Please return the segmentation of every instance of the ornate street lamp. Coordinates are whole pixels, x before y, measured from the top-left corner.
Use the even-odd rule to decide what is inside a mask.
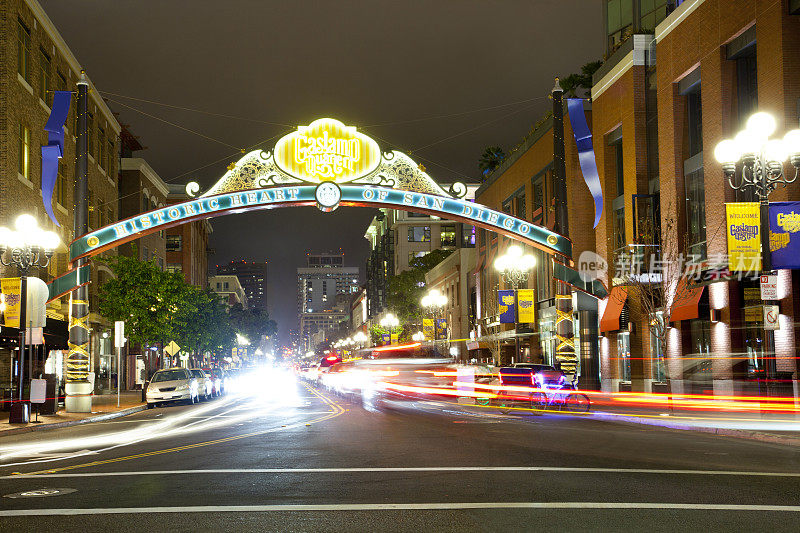
[[[362,331],[357,331],[352,337],[354,341],[359,347],[363,347],[366,343],[367,339],[368,341],[366,334]]]
[[[448,300],[447,296],[443,294],[437,289],[432,289],[421,300],[422,307],[430,311],[433,315],[434,329],[434,350],[436,350],[436,343],[438,335],[438,330],[436,322],[439,314],[447,304]]]
[[[425,340],[425,337],[423,332],[419,331],[412,335],[412,340],[416,342],[420,342]]]
[[[20,306],[18,392],[18,402],[12,404],[12,413],[10,417],[10,422],[27,421],[27,406],[23,400],[24,374],[24,356],[27,319],[27,278],[31,267],[46,268],[49,264],[54,251],[60,245],[60,238],[56,233],[39,229],[37,219],[27,213],[18,217],[15,222],[16,231],[0,226],[0,262],[5,266],[17,265],[20,277]]]
[[[379,324],[385,329],[389,329],[390,339],[390,345],[391,343],[391,335],[395,328],[399,326],[399,320],[393,313],[388,313],[380,320]]]
[[[768,139],[777,126],[775,120],[769,113],[757,112],[749,118],[744,129],[732,139],[727,139],[718,143],[714,151],[715,158],[722,164],[723,171],[731,187],[736,191],[752,189],[760,200],[762,263],[762,271],[768,271],[772,269],[769,245],[769,228],[768,195],[779,186],[785,186],[796,181],[800,167],[800,130],[789,131],[782,139]],[[791,180],[784,175],[784,164],[788,159],[796,171]],[[740,162],[743,166],[737,180],[736,165]]]
[[[506,253],[495,260],[494,266],[504,280],[511,285],[514,291],[515,303],[515,307],[517,302],[517,291],[519,284],[527,282],[530,272],[536,264],[536,260],[533,255],[525,253],[521,247],[516,245],[508,246]],[[514,308],[515,342],[515,357],[518,361],[520,357],[520,346],[518,331],[518,319],[517,310]]]
[[[759,199],[760,207],[760,221],[762,272],[771,272],[772,268],[769,234],[769,194],[779,186],[785,186],[796,181],[800,170],[800,129],[791,130],[781,139],[770,139],[776,128],[776,121],[769,113],[757,112],[747,120],[746,127],[732,139],[726,139],[717,144],[714,151],[715,157],[722,167],[729,184],[735,190],[752,190]],[[771,330],[765,330],[765,350],[767,357],[767,378],[775,378],[775,358],[768,355],[774,350],[774,341]],[[784,174],[784,164],[788,160],[796,172],[791,179]],[[741,162],[741,171],[737,175],[736,166]]]

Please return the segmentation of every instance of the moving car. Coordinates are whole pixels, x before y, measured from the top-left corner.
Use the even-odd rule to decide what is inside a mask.
[[[171,368],[157,371],[152,377],[150,381],[147,385],[145,396],[148,408],[153,408],[156,404],[174,401],[186,401],[193,404],[199,401],[199,391],[197,378],[195,378],[189,370],[184,368]]]

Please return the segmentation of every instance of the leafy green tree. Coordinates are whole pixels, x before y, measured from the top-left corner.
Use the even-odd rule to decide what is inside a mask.
[[[236,304],[229,310],[232,325],[235,332],[239,333],[245,337],[255,346],[259,345],[264,337],[271,338],[277,333],[277,323],[269,318],[269,313],[263,309],[257,308],[244,309],[240,304]]]
[[[502,148],[498,146],[490,146],[485,149],[479,160],[478,165],[484,179],[503,162],[506,156]]]
[[[126,336],[133,342],[146,347],[156,344],[162,345],[173,337],[176,325],[176,316],[181,308],[186,291],[186,284],[181,275],[160,271],[154,262],[142,262],[135,258],[123,256],[113,256],[104,261],[116,276],[100,287],[100,313],[110,320],[123,320],[126,324]],[[150,350],[144,360],[149,377],[152,365]]]
[[[423,312],[420,306],[420,301],[426,292],[425,283],[425,274],[451,254],[453,250],[445,250],[439,249],[431,252],[421,257],[416,258],[410,262],[411,268],[389,279],[387,295],[387,306],[399,319],[401,324],[408,325],[409,330],[411,324],[421,323]]]

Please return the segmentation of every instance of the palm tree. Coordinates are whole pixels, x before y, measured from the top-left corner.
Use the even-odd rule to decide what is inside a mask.
[[[498,146],[490,146],[485,149],[480,159],[478,165],[484,178],[499,166],[505,158],[505,154],[502,148]]]

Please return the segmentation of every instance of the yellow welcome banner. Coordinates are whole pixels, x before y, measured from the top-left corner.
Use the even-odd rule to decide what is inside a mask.
[[[518,323],[535,323],[534,289],[519,289],[517,292],[518,316]]]
[[[4,321],[5,327],[19,328],[21,316],[21,278],[3,278],[0,282],[0,288],[2,292],[2,302]]]
[[[423,333],[426,340],[435,340],[434,320],[430,318],[423,318]]]
[[[759,203],[755,202],[726,203],[726,218],[729,271],[761,271],[761,231]]]

